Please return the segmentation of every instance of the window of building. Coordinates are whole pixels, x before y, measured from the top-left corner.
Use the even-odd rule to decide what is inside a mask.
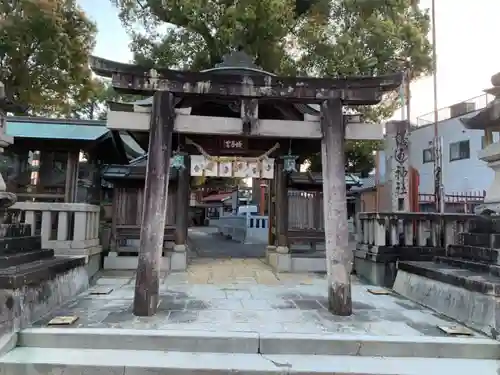
[[[470,144],[469,140],[465,140],[465,141],[456,142],[450,144],[450,161],[453,161],[465,159],[469,159],[470,157]]]
[[[434,161],[434,153],[432,148],[428,148],[423,150],[423,163],[429,163]]]

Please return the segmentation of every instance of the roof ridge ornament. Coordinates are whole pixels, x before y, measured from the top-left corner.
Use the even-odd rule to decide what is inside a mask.
[[[231,67],[248,68],[257,69],[261,70],[261,68],[256,65],[253,58],[245,52],[240,50],[236,50],[226,54],[222,58],[222,63],[216,64],[215,68],[227,68]]]

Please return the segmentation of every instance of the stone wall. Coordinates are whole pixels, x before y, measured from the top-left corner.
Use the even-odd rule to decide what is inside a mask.
[[[5,350],[9,350],[8,347],[2,348],[3,345],[15,345],[15,335],[19,330],[28,326],[33,322],[39,319],[51,311],[55,308],[88,288],[89,277],[84,265],[59,275],[54,278],[33,286],[26,286],[20,289],[0,289],[0,353]]]

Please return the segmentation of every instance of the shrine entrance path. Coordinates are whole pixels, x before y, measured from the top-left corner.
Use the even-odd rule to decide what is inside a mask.
[[[229,240],[219,235],[216,228],[206,227],[199,227],[189,229],[190,260],[187,272],[185,276],[185,281],[191,284],[252,284],[275,285],[279,283],[280,279],[264,261],[265,255],[265,245],[244,244]]]
[[[48,321],[57,316],[75,316],[79,318],[70,328],[115,328],[120,329],[235,332],[282,333],[335,334],[414,337],[423,336],[446,336],[436,326],[441,325],[448,326],[457,324],[397,295],[374,295],[367,292],[370,287],[353,277],[353,315],[348,317],[334,316],[327,311],[327,282],[324,276],[291,274],[272,278],[268,273],[262,273],[263,277],[230,277],[209,279],[201,277],[194,264],[189,271],[163,275],[160,281],[160,302],[157,314],[151,317],[135,317],[132,312],[135,281],[135,274],[104,271],[93,287],[33,324],[34,327],[47,327]],[[107,290],[107,294],[93,294],[97,287],[103,293]],[[260,272],[266,268],[246,267]],[[224,269],[213,264],[212,271]],[[235,260],[236,264],[245,261]],[[250,264],[256,264],[254,259]]]
[[[224,238],[223,236],[219,235],[215,227],[196,227],[191,229],[190,227],[188,235],[192,258],[212,258],[217,259],[226,258],[265,258],[266,244],[244,244]]]

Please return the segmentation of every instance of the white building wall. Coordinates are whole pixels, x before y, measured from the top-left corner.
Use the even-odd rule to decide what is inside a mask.
[[[470,130],[465,128],[458,118],[453,118],[439,122],[438,127],[439,134],[443,139],[443,181],[446,194],[473,192],[483,191],[487,189],[493,180],[493,171],[487,167],[485,163],[478,159],[477,154],[482,146],[482,138],[485,133],[481,130]],[[423,163],[423,150],[431,147],[434,134],[434,127],[431,125],[414,129],[411,134],[410,139],[410,161],[412,166],[418,170],[420,177],[419,193],[434,193],[433,162]],[[470,157],[466,159],[450,161],[450,144],[465,140],[470,140]],[[462,117],[471,117],[478,112],[472,112]],[[494,134],[494,140],[498,140],[498,134]]]

